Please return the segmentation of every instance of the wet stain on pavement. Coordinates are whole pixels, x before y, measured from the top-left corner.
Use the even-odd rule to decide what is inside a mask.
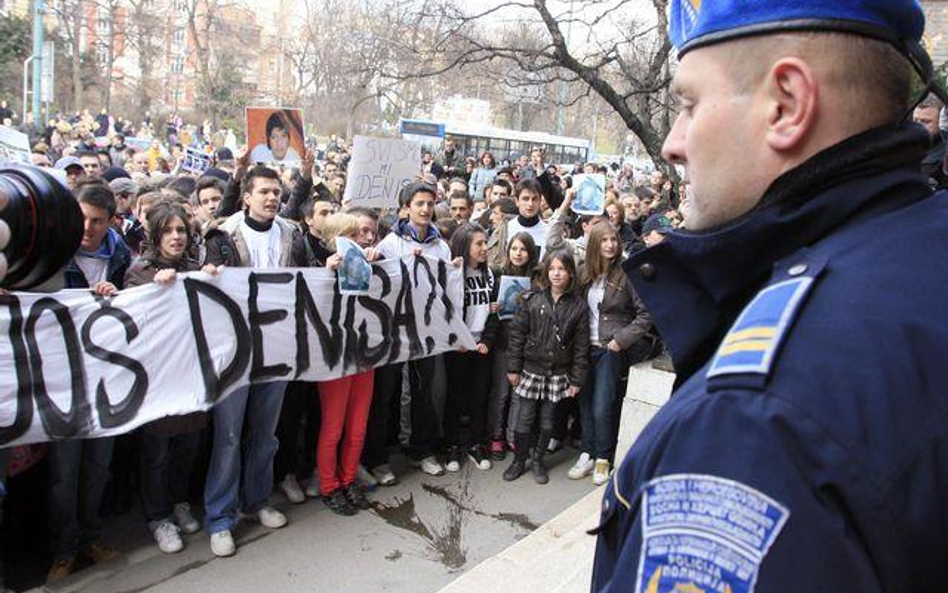
[[[426,523],[418,515],[413,495],[409,493],[406,497],[396,497],[388,504],[377,502],[372,503],[373,511],[389,525],[408,531],[423,539],[429,551],[433,553],[440,562],[452,570],[460,569],[467,561],[465,548],[462,544],[463,526],[469,522],[471,516],[480,516],[503,522],[529,532],[536,530],[539,526],[531,521],[527,515],[516,513],[487,513],[474,507],[473,496],[470,492],[470,468],[462,474],[456,489],[445,486],[422,483],[422,488],[430,495],[441,499],[447,504],[445,518],[439,525]],[[385,558],[394,562],[403,556],[397,549]]]
[[[468,493],[467,483],[462,483],[462,493],[458,496],[454,495],[446,486],[437,486],[423,483],[422,486],[425,491],[441,498],[463,510],[479,516],[490,518],[511,524],[527,531],[533,531],[539,528],[537,524],[532,522],[527,515],[518,513],[503,513],[493,514],[484,512],[472,507],[469,503],[471,499]]]
[[[448,517],[442,525],[430,527],[417,516],[413,494],[409,494],[406,498],[396,497],[391,505],[376,502],[372,504],[374,512],[390,525],[414,533],[425,541],[426,546],[443,565],[453,570],[461,569],[466,562],[466,552],[461,545],[462,526],[465,520],[460,509],[448,509]]]
[[[406,498],[395,497],[391,504],[385,504],[378,502],[372,502],[373,511],[390,525],[414,533],[426,540],[431,541],[433,537],[429,529],[418,517],[416,512],[413,494],[409,493]]]
[[[500,513],[496,515],[489,515],[499,520],[510,523],[526,531],[531,532],[539,528],[539,525],[531,521],[527,515],[519,513]]]

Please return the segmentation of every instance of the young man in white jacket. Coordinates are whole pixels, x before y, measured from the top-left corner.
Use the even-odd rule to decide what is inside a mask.
[[[408,218],[399,220],[391,231],[376,247],[381,259],[399,259],[408,255],[425,255],[446,261],[451,259],[450,248],[432,223],[436,193],[435,188],[425,183],[412,183],[404,188],[400,197],[400,206],[408,211]],[[435,357],[429,357],[411,361],[408,366],[411,386],[411,435],[408,456],[411,463],[429,475],[441,475],[445,470],[434,454],[440,436],[441,428],[432,398],[432,381],[435,371]],[[377,368],[363,461],[365,466],[371,469],[373,476],[383,485],[395,484],[395,477],[388,464],[388,443],[392,397],[400,397],[404,362]]]

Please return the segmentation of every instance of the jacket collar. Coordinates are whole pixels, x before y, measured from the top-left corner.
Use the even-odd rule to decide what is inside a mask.
[[[97,250],[93,252],[84,251],[80,249],[78,254],[90,258],[107,260],[112,258],[115,254],[121,239],[116,230],[110,227],[107,232],[102,242]]]
[[[918,167],[928,145],[927,134],[911,123],[872,129],[829,148],[775,180],[754,210],[720,228],[699,232],[677,231],[668,233],[661,244],[633,255],[623,266],[651,314],[672,355],[680,383],[701,368],[749,298],[767,281],[776,262],[817,241],[854,220],[897,209],[926,197],[932,193]]]
[[[427,233],[425,237],[419,237],[417,230],[406,218],[398,222],[395,230],[396,234],[404,239],[424,244],[435,242],[441,238],[441,234],[433,224],[429,224],[427,228]]]

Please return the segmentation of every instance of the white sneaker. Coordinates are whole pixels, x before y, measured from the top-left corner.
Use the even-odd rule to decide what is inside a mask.
[[[318,498],[321,496],[320,487],[320,483],[318,475],[314,474],[309,480],[305,489],[305,496],[309,498]]]
[[[608,460],[602,459],[596,459],[595,464],[595,468],[593,474],[593,481],[596,486],[599,486],[606,483],[609,479],[610,469],[610,464]]]
[[[419,468],[423,472],[429,475],[436,476],[444,475],[444,468],[433,455],[424,458],[420,461],[410,460],[412,465]]]
[[[284,514],[271,507],[265,507],[256,512],[256,517],[260,524],[267,528],[276,529],[284,527],[287,523],[287,519]]]
[[[287,474],[283,480],[279,483],[279,487],[283,492],[292,504],[299,504],[305,501],[305,495],[300,486],[294,474]]]
[[[568,470],[568,479],[578,480],[584,478],[592,473],[596,463],[593,461],[588,453],[583,452],[579,457],[573,466]]]
[[[364,488],[372,490],[378,486],[379,482],[364,466],[360,464],[357,469],[357,480]]]
[[[214,555],[221,557],[225,557],[234,555],[236,551],[236,546],[231,533],[228,529],[223,531],[211,534],[210,541],[210,546]]]
[[[196,533],[201,530],[201,525],[199,521],[193,517],[190,511],[190,507],[189,503],[183,502],[174,505],[173,515],[176,524],[181,532],[188,535]]]
[[[397,483],[397,478],[388,464],[382,464],[377,466],[370,471],[381,486],[390,486]]]
[[[452,473],[460,471],[460,461],[453,459],[447,462],[444,466],[445,470]]]
[[[159,548],[163,553],[172,554],[183,550],[183,542],[180,536],[178,527],[169,521],[163,521],[155,527],[153,534]]]

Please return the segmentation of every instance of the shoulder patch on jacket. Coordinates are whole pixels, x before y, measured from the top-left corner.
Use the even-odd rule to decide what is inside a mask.
[[[682,592],[695,593],[725,592],[753,593],[760,567],[790,516],[790,509],[763,493],[745,484],[716,476],[696,474],[676,474],[654,479],[644,486],[641,513],[642,543],[637,576],[636,593]]]
[[[732,374],[750,374],[769,375],[779,349],[800,307],[815,281],[813,277],[801,276],[779,282],[762,289],[744,309],[720,345],[707,373],[708,378]]]

